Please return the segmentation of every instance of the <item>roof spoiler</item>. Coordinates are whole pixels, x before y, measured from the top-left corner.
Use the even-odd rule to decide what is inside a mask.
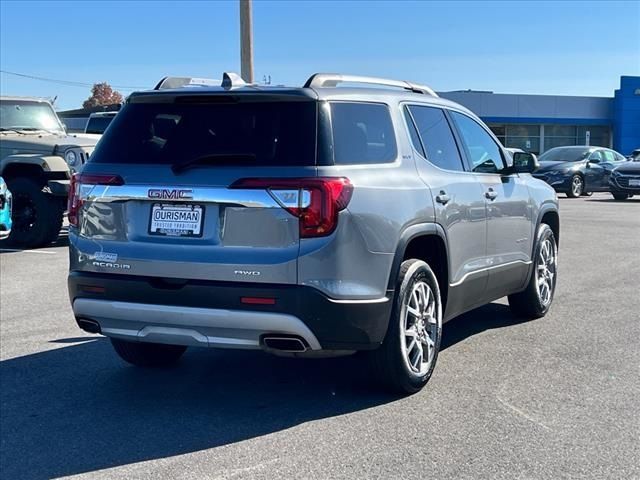
[[[412,82],[374,77],[336,74],[320,73],[316,73],[310,77],[304,85],[305,88],[337,87],[341,83],[356,83],[391,87],[404,89],[412,92],[438,97],[435,91],[431,88],[427,86],[412,83]]]

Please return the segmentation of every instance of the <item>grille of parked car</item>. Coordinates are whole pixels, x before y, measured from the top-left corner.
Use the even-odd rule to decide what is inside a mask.
[[[616,178],[616,181],[619,186],[623,188],[629,188],[630,184],[630,180],[632,179],[640,181],[640,176],[625,176],[621,175]]]

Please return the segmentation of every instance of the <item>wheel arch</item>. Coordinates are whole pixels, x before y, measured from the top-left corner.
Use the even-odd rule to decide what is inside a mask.
[[[449,282],[449,258],[446,234],[443,228],[435,222],[410,226],[402,233],[397,247],[388,281],[388,291],[395,291],[395,284],[402,262],[410,258],[416,258],[427,262],[434,271],[441,291],[443,310],[447,303]]]
[[[554,206],[549,206],[540,210],[538,217],[538,220],[536,224],[536,232],[539,227],[542,223],[549,225],[554,234],[555,239],[558,246],[559,246],[560,236],[560,223],[558,210]],[[535,250],[535,244],[534,247]]]
[[[559,247],[560,233],[559,213],[556,205],[552,204],[544,204],[539,212],[537,220],[535,225],[534,240],[532,243],[531,255],[530,257],[532,261],[527,274],[527,281],[525,285],[529,282],[534,270],[534,261],[537,244],[537,235],[541,224],[548,224],[554,235],[556,242],[556,246]]]
[[[17,154],[3,158],[0,173],[3,177],[8,178],[19,176],[31,176],[38,175],[43,178],[52,174],[57,177],[64,173],[68,177],[69,168],[63,157],[52,155],[22,154]]]
[[[28,177],[40,181],[44,180],[44,170],[38,164],[32,163],[11,162],[4,165],[1,174],[6,181],[19,177]]]

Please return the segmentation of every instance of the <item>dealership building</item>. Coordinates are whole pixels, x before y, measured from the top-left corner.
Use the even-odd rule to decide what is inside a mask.
[[[609,147],[628,155],[632,150],[640,148],[640,77],[622,76],[619,89],[611,97],[558,96],[518,94],[501,94],[485,91],[467,91],[439,92],[440,96],[464,105],[483,119],[506,147],[520,148],[538,154],[556,146],[579,145],[588,145]]]

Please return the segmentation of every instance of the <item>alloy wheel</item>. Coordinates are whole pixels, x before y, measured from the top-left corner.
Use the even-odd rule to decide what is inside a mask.
[[[571,185],[573,195],[575,196],[579,196],[582,194],[583,186],[582,178],[577,175],[573,177],[572,182],[572,187]]]
[[[435,355],[435,347],[439,333],[437,300],[430,286],[425,281],[419,281],[414,284],[410,294],[405,300],[404,317],[401,323],[401,343],[404,359],[410,369],[414,374],[423,375],[428,372]]]
[[[543,306],[547,307],[551,302],[555,286],[557,263],[557,256],[555,243],[550,238],[546,238],[542,243],[536,263],[536,280],[538,296],[540,301]]]

